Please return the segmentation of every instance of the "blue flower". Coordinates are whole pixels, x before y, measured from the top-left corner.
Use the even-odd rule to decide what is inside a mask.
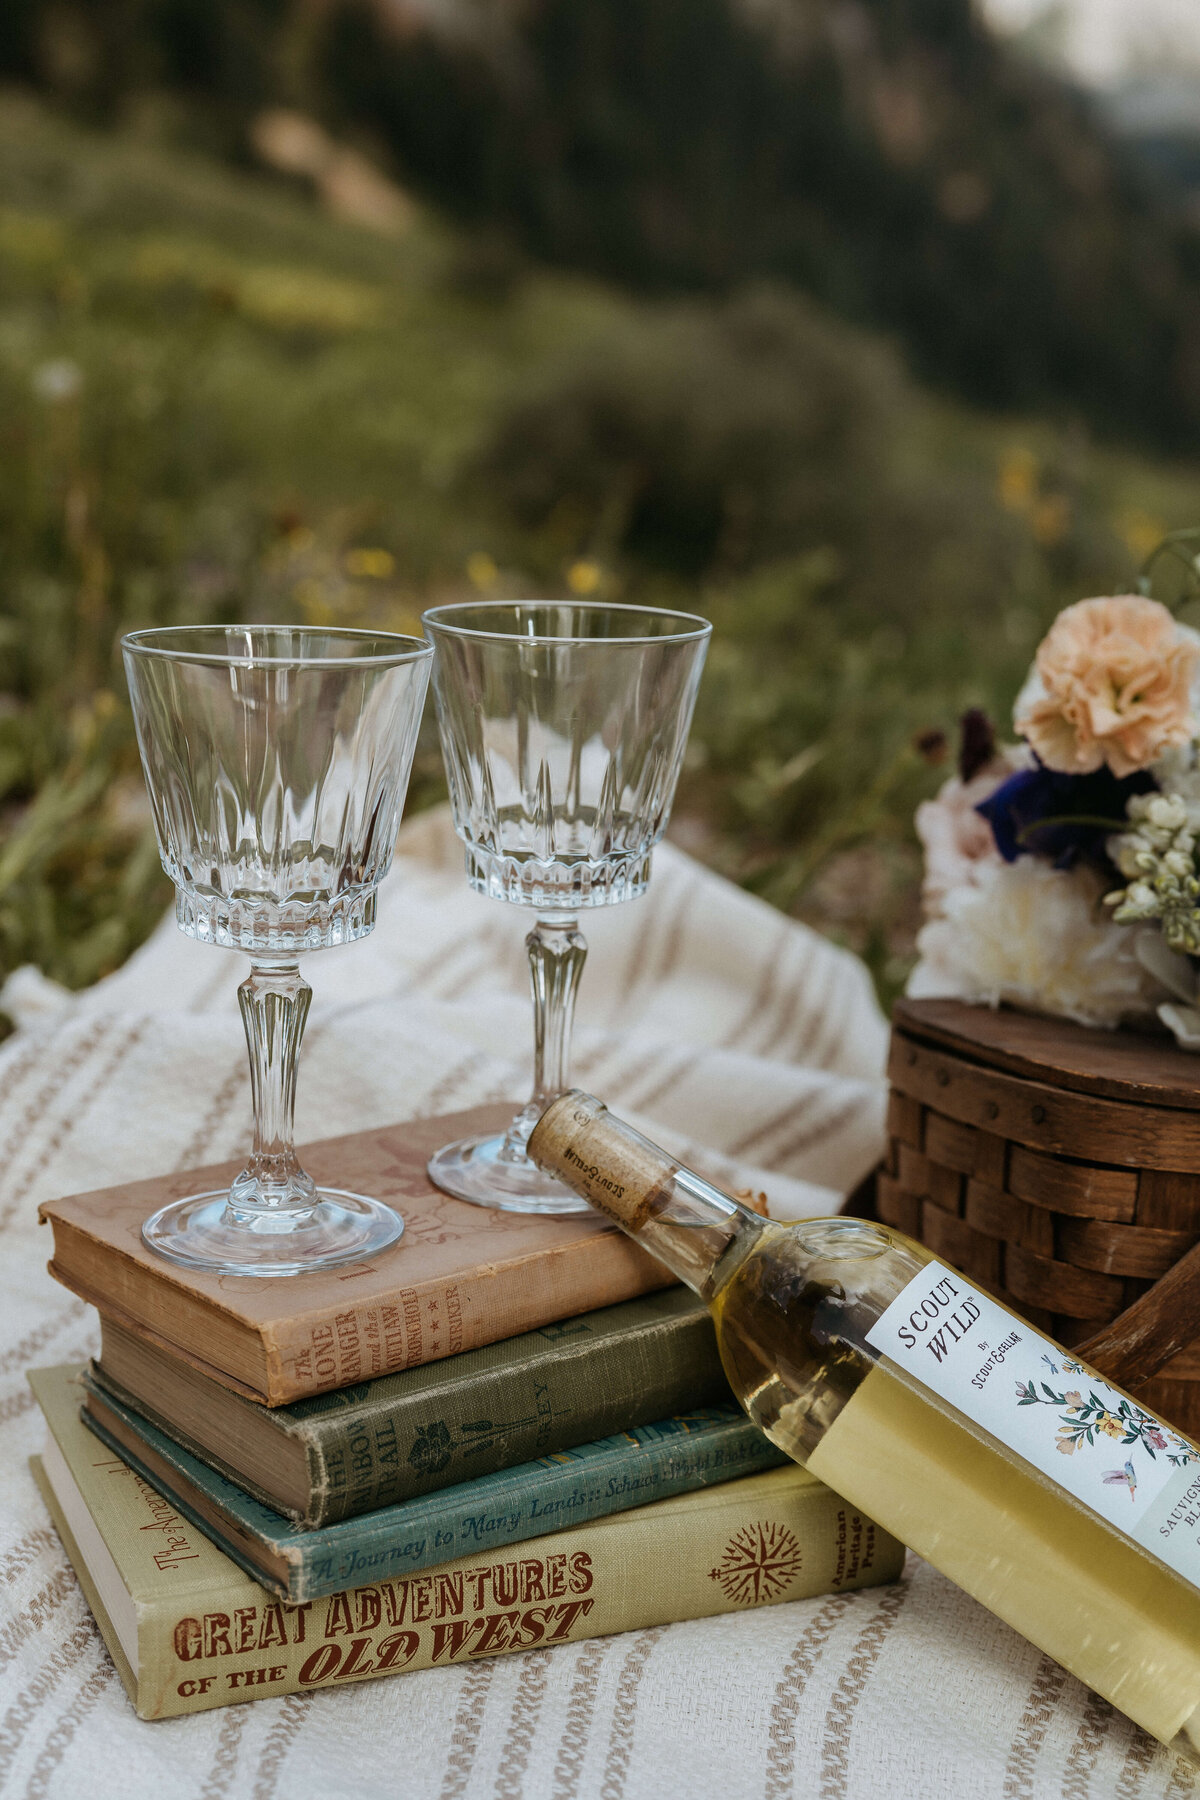
[[[1036,855],[1061,868],[1072,868],[1078,861],[1104,862],[1106,837],[1125,828],[1127,799],[1132,795],[1154,790],[1158,785],[1148,770],[1118,780],[1106,766],[1085,776],[1053,771],[1037,760],[1032,768],[1020,770],[1003,782],[976,810],[989,821],[1000,855],[1010,864],[1022,855]]]

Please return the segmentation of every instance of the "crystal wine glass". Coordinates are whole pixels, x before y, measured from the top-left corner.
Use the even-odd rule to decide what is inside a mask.
[[[250,953],[251,972],[238,991],[250,1054],[255,1130],[251,1159],[228,1190],[200,1194],[166,1205],[142,1226],[147,1245],[178,1264],[236,1275],[291,1275],[372,1255],[400,1237],[404,1222],[390,1207],[373,1199],[317,1187],[296,1158],[293,1139],[296,1062],[312,992],[297,964],[300,952],[354,941],[374,929],[377,886],[391,864],[433,655],[426,641],[387,633],[251,625],[140,630],[123,639],[125,668],[163,866],[176,886],[178,928],[193,938]]]
[[[575,996],[587,948],[576,918],[580,910],[632,899],[646,890],[652,851],[666,829],[712,626],[697,616],[649,608],[564,601],[472,602],[433,608],[423,618],[435,650],[434,689],[456,831],[465,844],[467,877],[477,891],[533,910],[537,918],[526,940],[532,979],[535,1028],[534,1092],[506,1132],[461,1140],[437,1150],[428,1167],[433,1182],[460,1199],[512,1211],[555,1214],[588,1210],[584,1201],[529,1160],[525,1142],[549,1101],[570,1086],[569,1055]]]

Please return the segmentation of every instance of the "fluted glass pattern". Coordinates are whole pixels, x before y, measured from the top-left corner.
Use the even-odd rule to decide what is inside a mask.
[[[238,992],[250,1056],[255,1128],[251,1157],[230,1187],[170,1202],[142,1224],[142,1238],[157,1253],[185,1266],[244,1276],[289,1276],[379,1253],[400,1238],[404,1223],[394,1209],[371,1197],[318,1187],[298,1162],[293,1137],[297,1061],[312,992],[299,970],[298,953],[354,940],[374,925],[376,886],[391,866],[433,654],[426,641],[396,635],[269,626],[144,630],[124,639],[123,652],[138,739],[164,867],[176,885],[178,926],[193,937],[251,953],[251,971]]]
[[[254,626],[146,631],[125,639],[125,663],[140,748],[164,867],[176,886],[178,923],[190,935],[225,946],[282,953],[352,941],[372,929],[376,886],[391,865],[429,672],[427,647],[415,640],[354,632]]]
[[[468,878],[482,892],[535,907],[575,910],[633,897],[646,886],[651,851],[666,829],[711,628],[697,617],[653,609],[564,602],[470,603],[433,609],[424,618],[436,651],[433,683],[456,830],[466,846]]]
[[[538,910],[528,938],[535,1029],[533,1094],[506,1130],[442,1145],[427,1165],[433,1182],[457,1197],[485,1206],[552,1214],[586,1210],[586,1202],[529,1161],[528,1134],[552,1098],[569,1086],[571,1024],[587,946],[577,922],[578,910],[635,898],[648,882],[652,851],[666,827],[683,757],[711,627],[699,617],[662,610],[592,603],[519,601],[469,604],[432,609],[423,620],[435,647],[434,680],[439,723],[456,828],[465,845],[468,879],[478,891]]]

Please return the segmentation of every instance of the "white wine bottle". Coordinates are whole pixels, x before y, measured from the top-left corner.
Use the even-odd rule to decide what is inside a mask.
[[[587,1095],[573,1090],[547,1108],[530,1138],[530,1153],[656,1255],[711,1306],[727,1378],[752,1420],[786,1452],[1162,1742],[1200,1763],[1200,1449],[913,1241],[887,1227],[843,1217],[786,1225],[759,1217],[670,1157]]]

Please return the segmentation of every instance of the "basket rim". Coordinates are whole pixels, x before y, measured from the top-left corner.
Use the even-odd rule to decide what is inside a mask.
[[[1004,1007],[996,1008],[953,1000],[913,1000],[900,998],[893,1009],[893,1029],[934,1049],[944,1049],[980,1066],[1074,1092],[1178,1112],[1200,1112],[1200,1058],[1182,1050],[1169,1039],[1127,1029],[1103,1030]]]

